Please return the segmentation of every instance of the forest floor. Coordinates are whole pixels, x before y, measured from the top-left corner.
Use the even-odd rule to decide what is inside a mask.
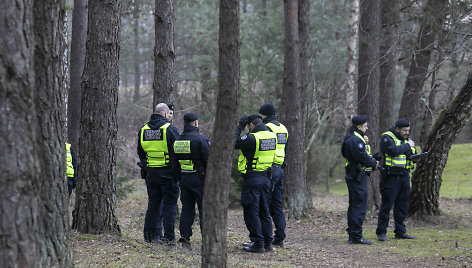
[[[348,244],[346,231],[346,212],[348,203],[347,196],[340,196],[329,194],[316,194],[313,199],[315,209],[306,212],[302,220],[288,220],[286,229],[287,237],[284,248],[275,247],[275,252],[260,254],[246,253],[242,251],[242,243],[248,241],[248,233],[244,223],[241,209],[229,209],[228,214],[228,227],[227,232],[228,252],[227,267],[350,267],[354,266],[369,267],[472,267],[472,199],[440,199],[440,205],[443,215],[431,223],[419,223],[408,219],[406,223],[409,234],[417,236],[416,240],[393,240],[392,221],[387,235],[388,242],[377,242],[375,232],[377,218],[376,213],[368,213],[364,226],[364,236],[374,242],[372,246]],[[123,200],[117,203],[117,213],[122,236],[80,234],[73,230],[71,238],[75,263],[76,267],[199,267],[201,262],[201,236],[197,219],[193,227],[192,249],[183,248],[179,244],[172,248],[162,245],[143,243],[142,230],[147,203],[147,197],[144,182],[140,180],[129,181],[134,190]],[[176,224],[176,238],[179,238],[177,219]]]

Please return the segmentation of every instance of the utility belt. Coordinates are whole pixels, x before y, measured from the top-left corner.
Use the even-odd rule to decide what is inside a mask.
[[[190,174],[197,173],[197,170],[181,170],[181,173]]]
[[[272,171],[271,173],[271,168],[269,168],[263,171],[248,170],[243,176],[243,179],[245,179],[256,176],[259,177],[268,177],[266,178],[271,179]]]
[[[367,171],[364,169],[358,164],[349,163],[349,164],[345,166],[347,178],[349,179],[353,179],[359,182],[361,182],[364,176],[368,174],[366,173],[371,171]]]
[[[399,167],[395,167],[383,165],[381,169],[381,173],[384,175],[391,176],[404,175],[409,174],[410,170],[411,169],[407,169]]]

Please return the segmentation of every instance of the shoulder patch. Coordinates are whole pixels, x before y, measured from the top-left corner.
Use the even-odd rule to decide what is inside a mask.
[[[358,143],[359,150],[360,149],[364,149],[364,144],[362,143]]]
[[[388,142],[388,138],[386,137],[384,137],[384,142]]]
[[[247,139],[247,135],[244,135],[239,138],[242,140],[246,140]]]

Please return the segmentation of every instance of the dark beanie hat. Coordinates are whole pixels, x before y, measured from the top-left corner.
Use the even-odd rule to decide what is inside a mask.
[[[401,128],[404,127],[409,127],[410,125],[410,123],[408,119],[404,118],[401,118],[397,120],[395,124],[395,127]]]
[[[184,120],[184,122],[192,122],[198,120],[198,115],[194,113],[186,113],[183,118]]]
[[[262,120],[262,117],[258,114],[251,114],[253,115],[249,115],[247,119],[248,124],[251,123],[258,118]]]
[[[275,115],[275,109],[273,105],[269,103],[265,103],[267,104],[262,105],[259,110],[259,114],[267,116],[271,116]]]
[[[175,106],[173,105],[175,104],[167,103],[165,104],[167,105],[169,109],[173,111]]]
[[[352,123],[354,126],[361,125],[362,125],[367,122],[368,118],[368,116],[366,115],[357,115],[352,118]]]

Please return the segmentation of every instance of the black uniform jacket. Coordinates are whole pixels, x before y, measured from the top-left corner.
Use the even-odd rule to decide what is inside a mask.
[[[190,125],[184,125],[184,130],[180,136],[177,140],[190,140],[190,154],[175,154],[175,161],[177,161],[174,166],[178,168],[177,172],[180,173],[181,169],[180,164],[178,164],[178,160],[192,160],[195,169],[196,169],[200,176],[204,177],[207,165],[208,157],[209,157],[210,141],[206,136],[199,133],[199,129],[197,127]]]
[[[351,172],[355,166],[362,165],[368,167],[375,167],[377,163],[375,159],[367,154],[364,141],[363,141],[357,136],[353,133],[355,132],[359,133],[363,137],[364,135],[356,126],[351,126],[343,140],[342,147],[341,149],[343,157],[349,160],[349,164],[346,174],[346,178],[350,179],[354,179],[356,176],[355,172]]]
[[[394,141],[390,136],[386,135],[382,135],[380,142],[380,149],[382,153],[393,157],[403,154],[405,154],[408,160],[411,157],[412,153],[410,145],[407,143],[403,143],[406,140],[398,134],[395,130],[395,126],[392,126],[387,130],[392,132],[396,137],[402,141],[402,143],[400,146],[397,146]],[[404,175],[409,172],[407,169],[399,167],[392,167],[384,165],[384,171],[389,175]]]
[[[164,178],[173,178],[177,180],[179,179],[177,174],[173,171],[177,168],[172,166],[174,162],[175,164],[174,157],[173,144],[179,136],[178,130],[175,126],[171,125],[167,128],[167,133],[166,135],[167,139],[167,143],[170,159],[171,166],[165,167],[155,168],[146,167],[147,160],[146,153],[143,149],[140,142],[141,128],[138,133],[137,153],[140,159],[142,166],[145,167],[147,173],[151,175],[158,175]],[[158,114],[153,114],[147,124],[152,130],[159,129],[163,124],[170,123],[167,118]]]
[[[271,123],[273,123],[275,125],[280,126],[280,124],[277,120],[276,116],[269,116],[265,118],[264,117],[263,122],[264,124]],[[287,149],[289,138],[288,138],[286,142],[284,152],[285,150],[285,157],[287,154]],[[284,166],[286,165],[284,158],[284,163],[281,165]],[[273,131],[270,129],[269,127],[269,131]]]

